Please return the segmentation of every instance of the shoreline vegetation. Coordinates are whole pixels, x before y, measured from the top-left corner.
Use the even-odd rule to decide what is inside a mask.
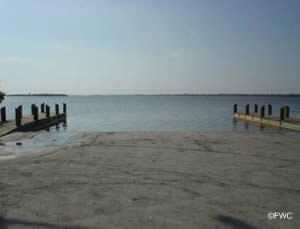
[[[192,94],[187,93],[179,94],[94,94],[90,95],[70,94],[54,94],[46,93],[43,93],[39,94],[8,94],[4,96],[8,96],[56,96],[62,97],[73,96],[225,96],[238,96],[243,97],[252,96],[259,97],[263,96],[270,97],[300,97],[300,94],[292,94],[294,93],[288,94],[237,94],[239,93],[235,94],[218,93],[214,94],[196,94],[190,93]]]

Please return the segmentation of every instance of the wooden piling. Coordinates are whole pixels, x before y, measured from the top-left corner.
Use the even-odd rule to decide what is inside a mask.
[[[19,113],[21,118],[23,117],[23,108],[21,104],[20,106],[18,106]]]
[[[271,117],[272,113],[272,105],[270,104],[268,104],[268,115],[270,115]]]
[[[15,109],[15,122],[17,127],[20,127],[22,123],[22,111],[21,107],[19,107]]]
[[[56,115],[59,115],[59,105],[57,104],[55,104],[55,111]]]
[[[260,117],[263,118],[265,117],[265,106],[262,106],[260,110]]]
[[[290,107],[289,106],[285,106],[285,118],[290,118]]]
[[[248,103],[245,108],[245,111],[246,115],[249,115],[250,111],[250,105]]]
[[[285,106],[280,109],[280,117],[276,116],[278,117],[272,115],[272,107],[269,103],[267,106],[261,106],[260,109],[260,114],[251,113],[247,114],[249,110],[248,105],[246,107],[246,112],[237,112],[233,114],[233,117],[237,119],[243,120],[247,122],[252,122],[257,123],[264,126],[270,126],[287,129],[294,130],[299,130],[300,132],[300,119],[298,118],[289,118],[290,114],[290,110],[289,106]],[[256,110],[256,103],[254,109]],[[265,113],[268,112],[268,115]]]
[[[280,123],[285,120],[285,107],[282,107],[280,110]]]
[[[41,106],[41,113],[45,113],[45,103],[42,103]]]
[[[66,114],[67,112],[67,104],[63,103],[63,113]]]
[[[34,115],[34,110],[36,105],[34,104],[32,104],[31,107],[31,114]]]
[[[49,118],[50,118],[50,106],[47,105],[45,106],[46,110],[46,117]]]
[[[238,112],[238,105],[236,103],[233,108],[233,112],[234,114]]]
[[[6,116],[6,107],[2,107],[1,110],[1,122],[6,122],[7,121]]]
[[[0,137],[1,137],[16,131],[35,131],[49,128],[49,127],[57,125],[63,122],[65,127],[66,119],[66,114],[51,114],[50,111],[50,106],[45,104],[44,108],[46,114],[40,114],[39,112],[40,106],[36,106],[35,104],[31,104],[31,111],[32,115],[23,115],[23,111],[22,106],[18,106],[15,110],[15,120],[10,120],[6,121],[6,108],[4,107],[0,108]],[[55,112],[59,113],[59,107],[56,103]]]
[[[257,113],[258,113],[258,105],[256,103],[254,106],[254,112]]]
[[[33,115],[34,121],[38,121],[39,119],[38,107],[34,105],[33,110]]]

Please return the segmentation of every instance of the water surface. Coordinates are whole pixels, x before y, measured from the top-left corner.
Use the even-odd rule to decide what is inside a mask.
[[[279,110],[281,106],[289,105],[291,109],[291,116],[300,118],[300,99],[296,97],[291,97],[249,96],[79,96],[57,97],[35,97],[21,96],[17,97],[7,97],[2,106],[6,106],[8,111],[8,118],[13,119],[15,106],[23,105],[24,114],[30,114],[30,107],[33,103],[38,104],[45,103],[51,106],[53,112],[55,103],[60,104],[62,110],[62,103],[67,103],[68,107],[68,123],[67,128],[60,127],[59,129],[51,128],[49,132],[42,132],[37,135],[30,141],[23,141],[23,147],[21,147],[21,152],[25,149],[31,151],[35,147],[41,147],[57,145],[68,143],[83,131],[202,131],[206,132],[215,131],[221,131],[225,133],[229,131],[256,132],[259,134],[271,133],[280,134],[285,132],[285,130],[270,128],[262,128],[258,125],[250,124],[240,121],[233,121],[232,114],[233,104],[239,104],[239,110],[244,110],[245,104],[252,104],[256,103],[260,105],[272,104],[274,115],[279,115]]]
[[[24,113],[30,113],[30,105],[34,104],[48,103],[54,111],[54,103],[62,104],[64,102],[68,104],[68,131],[131,131],[135,130],[142,131],[171,131],[175,130],[188,131],[206,131],[231,130],[238,127],[232,121],[232,107],[235,103],[239,104],[239,109],[244,110],[245,105],[257,103],[258,105],[273,104],[274,115],[279,115],[279,110],[281,106],[288,105],[291,107],[291,115],[295,117],[300,117],[300,99],[296,97],[291,97],[249,96],[79,96],[57,97],[18,97],[7,97],[3,105],[7,106],[9,119],[14,117],[14,108],[20,105],[24,106]]]

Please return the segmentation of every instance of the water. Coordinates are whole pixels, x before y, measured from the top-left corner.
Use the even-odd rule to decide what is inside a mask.
[[[34,104],[48,103],[54,112],[54,103],[62,104],[64,102],[68,104],[68,122],[67,133],[73,133],[79,131],[175,131],[198,131],[255,130],[259,130],[259,127],[252,125],[246,125],[242,122],[233,123],[232,114],[233,104],[239,104],[239,110],[244,110],[245,105],[257,103],[259,105],[268,104],[272,104],[274,115],[279,116],[279,108],[285,105],[289,105],[291,109],[291,116],[300,118],[300,101],[299,97],[291,97],[249,96],[79,96],[57,97],[18,97],[7,97],[2,105],[7,106],[9,119],[14,117],[14,108],[20,105],[24,106],[24,113],[30,114],[30,105]]]

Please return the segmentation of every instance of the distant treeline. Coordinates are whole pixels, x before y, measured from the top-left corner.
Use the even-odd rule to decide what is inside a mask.
[[[149,96],[147,95],[154,96],[268,96],[285,97],[300,97],[300,94],[136,94],[134,95],[143,96]]]
[[[183,94],[181,95],[194,96],[271,96],[282,97],[280,96],[285,97],[300,97],[300,94],[227,94],[221,93],[219,94]]]
[[[226,94],[222,93],[218,94],[190,94],[186,93],[184,94],[103,94],[87,95],[90,96],[238,96],[242,97],[247,96],[261,96],[280,97],[300,97],[300,94]],[[44,93],[42,94],[9,94],[5,96],[69,96],[66,94],[50,94]],[[77,95],[75,96],[79,96],[81,95]]]
[[[50,94],[44,93],[42,94],[9,94],[5,96],[68,96],[65,94]]]
[[[107,94],[89,95],[90,96],[258,96],[283,97],[300,97],[300,94],[190,94],[184,93],[186,94]]]

